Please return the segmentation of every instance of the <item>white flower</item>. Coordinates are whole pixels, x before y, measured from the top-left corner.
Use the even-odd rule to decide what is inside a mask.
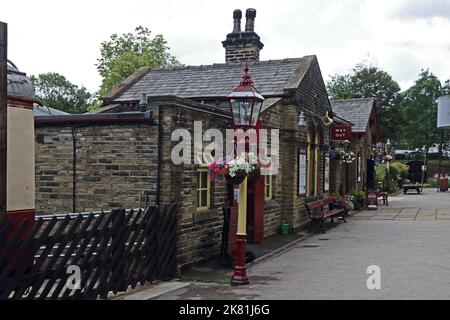
[[[230,177],[234,177],[240,173],[248,174],[256,170],[256,164],[250,164],[248,160],[247,162],[246,159],[242,157],[238,157],[228,162],[227,166],[229,173]],[[249,155],[249,159],[252,155],[254,158],[254,155],[250,154]]]

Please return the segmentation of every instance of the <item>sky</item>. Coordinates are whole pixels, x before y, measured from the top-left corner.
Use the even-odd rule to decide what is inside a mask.
[[[404,90],[413,84],[422,69],[428,68],[443,81],[450,78],[450,0],[231,0],[222,1],[210,0],[166,0],[162,1],[146,0],[1,0],[0,21],[8,23],[8,56],[20,69],[29,75],[50,72],[62,73],[73,83],[87,87],[92,92],[97,91],[101,81],[95,65],[100,55],[100,43],[109,39],[111,34],[132,32],[137,25],[142,25],[150,29],[154,35],[162,34],[167,41],[171,51],[184,65],[202,65],[225,62],[225,51],[221,43],[232,30],[233,24],[232,14],[234,9],[242,9],[244,16],[246,8],[256,8],[255,30],[265,45],[259,56],[261,60],[295,58],[313,54],[317,55],[323,76],[327,80],[331,75],[347,73],[361,60],[370,60],[391,74]]]

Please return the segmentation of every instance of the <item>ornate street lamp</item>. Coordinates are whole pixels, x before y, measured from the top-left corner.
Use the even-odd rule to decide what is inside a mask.
[[[307,124],[305,115],[303,111],[301,111],[299,115],[298,124],[301,127],[307,127]]]
[[[255,128],[261,112],[262,105],[265,99],[263,97],[256,89],[253,85],[253,82],[249,73],[248,72],[248,65],[246,64],[240,85],[234,89],[232,93],[228,97],[233,118],[234,128],[249,129]]]
[[[391,153],[391,149],[392,145],[389,138],[388,137],[386,144],[385,143],[385,147],[386,151],[385,149],[386,154],[390,154]]]
[[[147,111],[148,105],[147,97],[145,93],[142,93],[141,96],[141,98],[139,102],[139,107],[141,112],[145,112]]]
[[[241,129],[246,130],[251,129],[255,129],[260,116],[262,105],[264,101],[263,97],[256,89],[253,85],[250,74],[248,72],[248,64],[246,63],[240,85],[234,89],[232,93],[228,96],[231,111],[233,118],[233,124],[235,129]],[[245,285],[249,283],[246,273],[245,248],[247,239],[246,229],[247,203],[247,176],[239,187],[238,217],[236,239],[236,259],[234,273],[231,280],[231,285]]]

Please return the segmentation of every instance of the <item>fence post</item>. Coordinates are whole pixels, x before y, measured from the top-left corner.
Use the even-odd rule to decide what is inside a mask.
[[[120,261],[117,263],[116,267],[119,271],[117,273],[121,275],[117,282],[120,282],[119,290],[126,291],[127,288],[125,284],[126,275],[124,273],[125,269],[125,262],[119,257]],[[113,247],[111,253],[112,263],[114,263],[117,258],[116,256],[118,252],[125,252],[126,242],[125,244],[126,238],[121,237],[123,238],[117,241],[117,246]],[[112,210],[110,214],[113,214],[113,218],[112,225],[116,219],[121,219],[127,225],[122,225],[122,228],[127,228],[128,226],[126,219],[126,209],[119,209],[117,210]],[[118,235],[112,234],[112,245],[113,245],[117,236]],[[128,235],[126,230],[121,233],[123,235]],[[132,210],[131,210],[129,214],[132,214]],[[116,285],[113,283],[113,287]]]
[[[0,22],[0,215],[6,215],[6,197],[7,187],[6,183],[7,165],[7,24]]]

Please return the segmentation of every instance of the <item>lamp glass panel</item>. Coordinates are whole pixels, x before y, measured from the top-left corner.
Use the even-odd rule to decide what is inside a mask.
[[[246,126],[244,125],[249,125],[251,114],[251,109],[252,105],[251,101],[241,101],[240,105],[241,107],[241,119],[240,124]]]
[[[241,121],[240,118],[240,102],[234,99],[230,101],[232,110],[234,123],[235,125],[239,125]]]
[[[251,126],[256,126],[257,122],[258,121],[262,106],[262,101],[257,100],[254,104],[252,118]]]

